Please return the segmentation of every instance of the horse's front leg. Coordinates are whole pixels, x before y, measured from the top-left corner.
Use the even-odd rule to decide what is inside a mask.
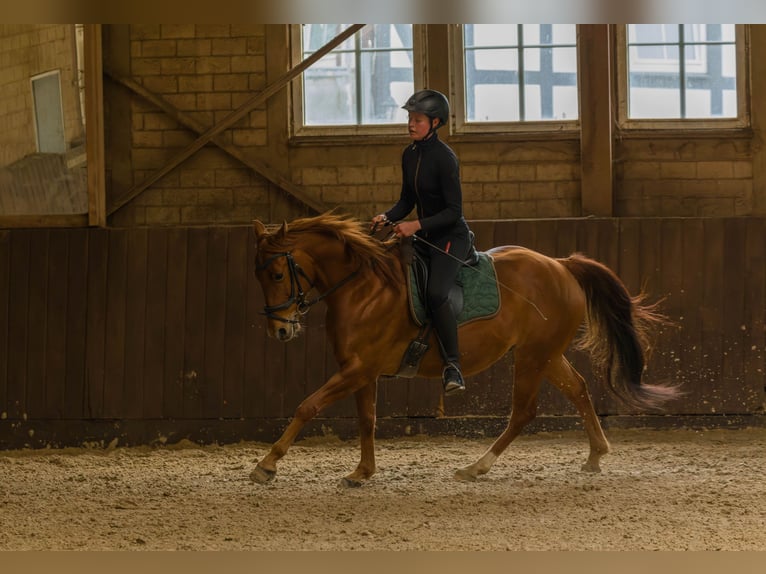
[[[377,380],[373,379],[370,383],[358,390],[355,394],[359,424],[361,455],[360,462],[354,471],[342,479],[341,484],[347,487],[359,487],[376,472],[374,435],[376,420],[376,404]]]
[[[369,378],[362,375],[361,368],[361,362],[356,358],[348,362],[320,388],[305,399],[297,408],[292,419],[280,438],[273,444],[268,454],[260,460],[250,475],[252,481],[263,484],[272,480],[276,474],[277,463],[287,452],[304,426],[308,422],[329,405],[369,383]]]

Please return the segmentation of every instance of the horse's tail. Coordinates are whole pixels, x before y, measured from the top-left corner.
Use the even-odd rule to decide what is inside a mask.
[[[647,384],[642,380],[645,364],[645,352],[650,349],[649,335],[653,329],[667,322],[666,318],[657,312],[657,305],[643,305],[644,295],[632,297],[618,277],[606,266],[578,253],[567,258],[559,260],[574,276],[585,293],[587,302],[587,323],[585,332],[578,342],[578,347],[590,353],[595,367],[601,372],[616,395],[631,407],[639,409],[654,409],[680,394],[673,384]]]

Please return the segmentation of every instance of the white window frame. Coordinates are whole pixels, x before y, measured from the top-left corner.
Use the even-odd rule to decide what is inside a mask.
[[[738,117],[734,118],[690,118],[664,119],[633,119],[628,117],[629,105],[628,61],[629,55],[627,43],[628,33],[628,25],[617,25],[615,32],[616,50],[615,48],[618,87],[617,91],[618,123],[619,127],[626,130],[691,130],[734,129],[747,128],[750,124],[750,114],[748,100],[749,73],[747,62],[749,47],[749,26],[738,23],[735,27],[735,36],[737,76],[736,80]]]
[[[449,40],[451,48],[450,66],[453,72],[452,87],[450,96],[452,111],[451,132],[457,134],[540,133],[560,133],[571,135],[578,133],[580,128],[580,119],[568,120],[523,121],[485,122],[471,122],[466,119],[465,108],[465,69],[463,24],[455,24],[449,26]],[[578,66],[578,83],[576,87],[579,101],[580,95],[580,71]],[[577,40],[579,52],[579,28],[578,26]]]
[[[303,138],[334,137],[351,137],[360,135],[371,136],[399,136],[406,135],[405,122],[386,124],[338,125],[308,126],[304,125],[303,94],[303,76],[301,75],[290,83],[291,108],[290,127],[290,136],[292,140],[299,140]],[[426,64],[426,25],[413,24],[413,70],[414,92],[424,87],[427,75]],[[291,63],[293,67],[302,61],[302,24],[290,24],[290,53]]]

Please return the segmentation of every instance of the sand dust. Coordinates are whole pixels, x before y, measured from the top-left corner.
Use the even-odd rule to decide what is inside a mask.
[[[276,479],[266,486],[252,484],[247,476],[269,445],[258,443],[202,447],[187,443],[158,447],[0,451],[0,550],[564,550],[765,550],[766,540],[766,429],[696,431],[608,430],[613,452],[602,460],[603,473],[595,475],[579,471],[588,449],[584,432],[547,433],[519,437],[488,473],[472,484],[454,481],[453,470],[477,460],[491,441],[442,437],[421,437],[381,440],[377,443],[378,473],[361,489],[342,489],[338,480],[356,467],[358,444],[329,437],[299,441],[281,462]]]

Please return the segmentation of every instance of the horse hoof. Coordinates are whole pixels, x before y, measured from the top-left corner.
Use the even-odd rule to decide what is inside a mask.
[[[601,469],[599,465],[588,462],[587,462],[582,465],[581,470],[585,472],[594,473],[600,473]]]
[[[363,486],[363,481],[349,477],[345,477],[340,480],[340,486],[347,488],[359,488]]]
[[[257,465],[250,475],[250,479],[254,482],[260,484],[265,484],[273,480],[276,474],[276,471],[267,470]]]
[[[475,482],[477,479],[476,475],[471,472],[467,469],[458,469],[454,475],[454,479],[459,481],[470,482]]]

